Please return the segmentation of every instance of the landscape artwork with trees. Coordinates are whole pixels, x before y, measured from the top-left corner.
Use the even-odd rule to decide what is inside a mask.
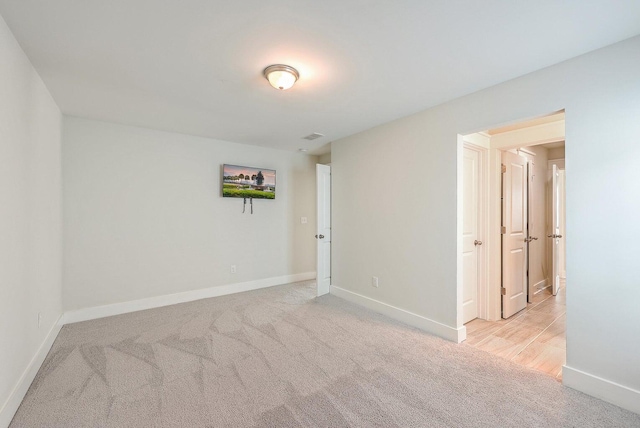
[[[223,169],[223,187],[222,192],[224,197],[254,198],[269,199],[275,199],[276,181],[276,171],[268,169],[231,165],[224,164]]]

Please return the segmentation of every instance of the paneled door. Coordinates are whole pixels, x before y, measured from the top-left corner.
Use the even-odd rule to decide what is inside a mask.
[[[510,152],[503,152],[502,159],[503,170],[502,177],[502,288],[502,318],[508,318],[526,307],[527,301],[527,244],[528,196],[527,192],[528,184],[528,163],[526,158]]]
[[[317,248],[317,295],[320,296],[330,292],[331,278],[331,167],[326,165],[316,164],[317,208],[317,232],[316,236]]]
[[[481,152],[465,145],[463,149],[463,218],[462,241],[463,311],[463,323],[466,323],[478,317],[478,257],[482,242],[479,235],[479,213]]]

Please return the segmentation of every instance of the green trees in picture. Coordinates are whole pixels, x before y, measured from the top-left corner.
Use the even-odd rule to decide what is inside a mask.
[[[223,197],[251,198],[268,199],[275,199],[276,181],[276,170],[230,165],[225,164],[223,167],[223,186],[222,191]]]

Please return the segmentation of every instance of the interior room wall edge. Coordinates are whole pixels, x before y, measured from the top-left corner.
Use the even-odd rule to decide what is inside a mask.
[[[640,391],[633,389],[582,371],[566,365],[562,368],[563,382],[564,385],[613,404],[633,412],[640,414]]]
[[[330,293],[343,299],[367,308],[391,318],[411,326],[453,342],[460,343],[466,339],[466,327],[463,326],[459,328],[449,326],[405,310],[348,290],[332,284]]]
[[[57,321],[51,327],[48,333],[35,354],[20,377],[6,401],[0,409],[0,427],[8,427],[16,412],[21,405],[22,401],[36,376],[60,331],[63,325],[63,315],[60,315]]]
[[[176,293],[105,305],[65,311],[62,317],[62,324],[68,324],[145,310],[221,296],[297,282],[312,280],[316,278],[316,272],[301,273],[250,281]]]

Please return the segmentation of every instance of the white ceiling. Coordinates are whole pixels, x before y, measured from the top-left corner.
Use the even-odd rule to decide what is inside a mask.
[[[640,33],[640,1],[636,0],[483,0],[315,0],[233,1],[197,0],[0,0],[0,12],[45,82],[62,111],[67,114],[289,150],[305,147],[318,154],[328,142],[628,38]],[[292,90],[281,92],[271,88],[262,75],[263,68],[278,62],[298,68],[301,78]],[[327,136],[311,142],[301,138],[315,131]]]

